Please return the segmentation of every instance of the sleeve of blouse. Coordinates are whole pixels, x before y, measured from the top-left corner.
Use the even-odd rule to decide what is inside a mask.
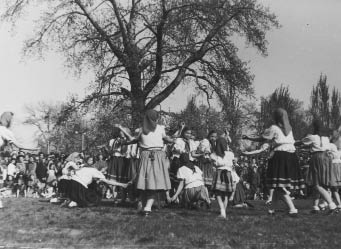
[[[111,148],[112,148],[113,145],[115,140],[113,139],[112,138],[109,142],[110,149]]]
[[[195,166],[196,172],[202,175],[203,175],[203,173],[199,167]]]
[[[214,160],[214,164],[219,167],[222,166],[226,165],[225,164],[224,158],[222,158],[214,154],[211,154],[211,159]]]
[[[94,172],[93,178],[100,179],[105,179],[105,177],[102,172],[98,171],[100,170],[95,169]]]
[[[264,131],[264,134],[263,132],[262,137],[268,140],[272,140],[275,137],[276,131],[274,126],[272,126],[270,127]]]
[[[197,151],[202,152],[202,153],[210,150],[210,148],[209,141],[206,139],[205,139],[201,141],[200,142],[198,146]]]
[[[313,140],[313,135],[308,135],[300,141],[302,142],[302,143],[306,145],[309,145],[313,143],[314,139]]]
[[[181,139],[177,138],[176,139],[172,149],[175,150],[180,150],[181,148],[180,144],[180,140]]]
[[[177,172],[177,179],[184,179],[185,178],[183,172],[181,168],[179,168]]]

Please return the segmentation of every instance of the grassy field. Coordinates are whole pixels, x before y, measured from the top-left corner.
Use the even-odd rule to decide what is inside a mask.
[[[100,207],[68,209],[35,199],[15,198],[7,198],[3,200],[5,208],[0,211],[0,248],[124,248],[338,248],[341,243],[341,214],[332,215],[322,214],[314,215],[310,214],[311,200],[299,200],[295,202],[300,211],[298,218],[289,217],[283,212],[279,212],[274,216],[268,216],[264,205],[261,201],[253,202],[255,209],[228,209],[228,220],[217,219],[218,209],[214,205],[211,210],[198,211],[175,208],[166,208],[156,211],[149,217],[138,216],[134,208],[115,207],[109,202],[104,202]]]

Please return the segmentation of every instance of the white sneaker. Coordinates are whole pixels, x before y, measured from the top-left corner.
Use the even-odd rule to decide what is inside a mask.
[[[4,208],[3,207],[3,204],[1,200],[0,201],[0,209]]]
[[[77,207],[78,205],[76,202],[72,201],[71,201],[68,206],[70,208]]]

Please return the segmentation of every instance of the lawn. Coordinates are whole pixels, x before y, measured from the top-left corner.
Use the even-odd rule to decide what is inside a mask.
[[[289,217],[283,212],[279,212],[274,216],[268,216],[263,202],[258,201],[252,203],[256,206],[252,209],[228,209],[228,220],[222,220],[217,218],[219,212],[215,205],[211,210],[188,210],[176,208],[166,208],[156,211],[149,217],[142,217],[136,214],[135,208],[129,207],[114,207],[111,202],[104,202],[100,207],[68,209],[35,199],[26,198],[5,198],[3,201],[5,208],[0,211],[0,248],[132,248],[338,248],[341,243],[341,214],[328,215],[324,213],[315,215],[309,213],[311,205],[311,200],[299,200],[295,202],[300,211],[298,218]]]

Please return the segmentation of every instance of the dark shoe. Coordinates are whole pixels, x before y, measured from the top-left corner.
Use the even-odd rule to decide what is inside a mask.
[[[338,208],[333,209],[329,210],[327,214],[330,215],[334,215],[339,213],[340,212]]]
[[[148,217],[151,213],[151,211],[143,211],[143,215],[144,217]]]
[[[297,218],[298,217],[298,213],[289,213],[288,216],[292,218]]]

